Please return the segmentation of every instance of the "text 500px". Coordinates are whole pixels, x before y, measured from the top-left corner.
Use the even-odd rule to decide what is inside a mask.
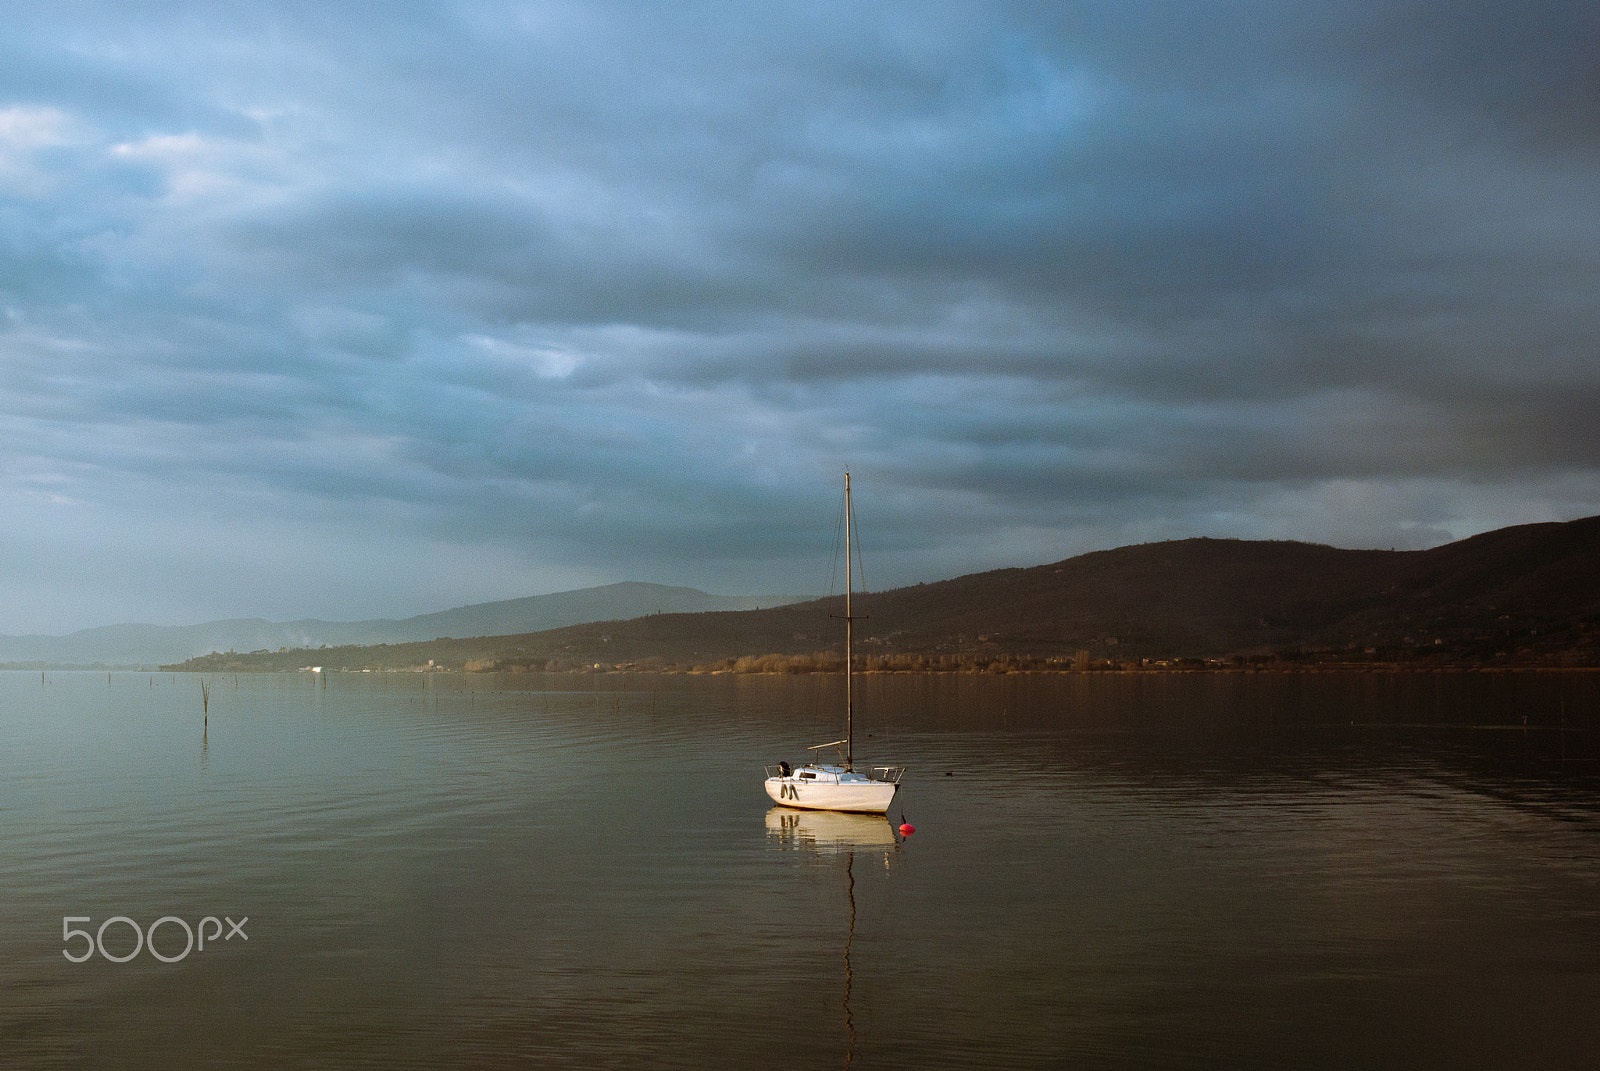
[[[226,942],[237,936],[247,941],[249,936],[243,931],[248,915],[237,922],[225,916],[229,929],[224,937],[222,921],[213,916],[205,916],[194,929],[183,919],[170,915],[156,919],[145,931],[128,916],[114,916],[103,921],[92,936],[88,930],[74,928],[73,924],[78,922],[91,923],[90,916],[63,916],[63,942],[69,944],[76,938],[82,938],[86,944],[78,955],[69,947],[62,950],[63,956],[71,962],[80,963],[90,959],[97,950],[104,959],[119,963],[131,961],[146,946],[151,956],[165,963],[174,963],[184,959],[194,950],[205,951],[207,939],[215,943],[220,936]],[[105,942],[106,930],[116,924],[122,924],[132,930],[134,941],[132,950],[120,955],[107,950]],[[174,955],[165,954],[156,947],[155,939],[157,930],[164,926],[181,929],[184,934],[185,944],[182,951]],[[207,933],[208,923],[213,928]],[[119,946],[125,942],[117,940]]]

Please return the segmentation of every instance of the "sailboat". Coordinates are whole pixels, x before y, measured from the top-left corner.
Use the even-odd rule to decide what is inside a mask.
[[[785,762],[766,767],[765,791],[777,804],[798,809],[883,814],[887,812],[904,773],[904,767],[873,767],[867,772],[858,771],[854,765],[853,742],[854,717],[852,679],[853,622],[852,605],[854,564],[859,555],[855,542],[850,473],[844,473],[844,527],[846,564],[845,633],[846,736],[842,739],[807,748],[809,752],[838,749],[839,763],[808,762],[796,768]]]

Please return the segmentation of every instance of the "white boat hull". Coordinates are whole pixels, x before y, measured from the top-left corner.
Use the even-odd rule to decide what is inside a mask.
[[[790,777],[770,777],[765,782],[766,792],[777,803],[783,806],[800,809],[875,814],[886,813],[898,788],[898,784],[867,779],[831,782]]]

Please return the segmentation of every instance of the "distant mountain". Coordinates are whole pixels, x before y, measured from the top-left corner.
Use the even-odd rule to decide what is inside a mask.
[[[695,589],[625,581],[604,586],[473,605],[404,619],[333,622],[313,619],[276,623],[257,618],[225,620],[187,626],[124,624],[89,629],[62,636],[0,636],[0,663],[96,664],[115,665],[173,663],[211,652],[241,652],[329,646],[407,643],[444,637],[463,638],[539,631],[588,622],[618,620],[652,614],[742,610],[778,605],[791,600],[781,596],[732,597],[712,595]]]
[[[1512,658],[1600,662],[1600,516],[1573,522],[1516,526],[1424,551],[1347,550],[1307,543],[1200,538],[1124,547],[1030,568],[998,570],[864,596],[858,601],[857,650],[866,654],[1008,653],[1048,657],[1088,650],[1094,659],[1200,657],[1343,648],[1386,657],[1428,654],[1472,661]],[[726,615],[649,618],[603,627],[581,625],[518,640],[513,647],[612,661],[645,657],[700,661],[765,653],[795,654],[839,647],[839,599]]]
[[[1347,550],[1307,543],[1196,538],[1096,552],[1037,567],[999,570],[862,596],[856,603],[858,654],[914,658],[1071,657],[1084,650],[1096,661],[1279,655],[1322,650],[1344,660],[1448,662],[1479,664],[1600,665],[1600,516],[1579,521],[1510,527],[1425,551]],[[682,666],[762,654],[797,655],[840,649],[842,598],[731,613],[676,613],[452,643],[428,643],[377,651],[353,648],[319,658],[329,668],[401,668],[435,662],[441,666],[566,667],[659,661]],[[295,668],[288,659],[227,660],[227,668]]]
[[[917,648],[983,643],[1014,652],[1089,649],[1098,657],[1207,656],[1300,649],[1440,647],[1475,658],[1518,647],[1548,648],[1600,636],[1600,517],[1566,523],[1534,524],[1503,529],[1425,551],[1347,550],[1305,543],[1196,539],[1134,546],[1094,553],[1039,567],[986,573],[875,596],[870,602],[873,633],[890,646]]]

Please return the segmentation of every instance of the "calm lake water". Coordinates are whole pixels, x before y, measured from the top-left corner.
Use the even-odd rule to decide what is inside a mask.
[[[207,723],[195,675],[0,673],[0,1065],[9,1068],[669,1067],[1594,1068],[1600,1053],[1600,674],[868,678],[860,681],[858,758],[911,767],[895,806],[918,830],[902,842],[885,821],[775,810],[762,792],[762,766],[839,735],[840,681],[813,677],[212,676]],[[186,931],[205,919],[206,948],[185,954]],[[137,954],[133,927],[118,915],[156,934]]]

